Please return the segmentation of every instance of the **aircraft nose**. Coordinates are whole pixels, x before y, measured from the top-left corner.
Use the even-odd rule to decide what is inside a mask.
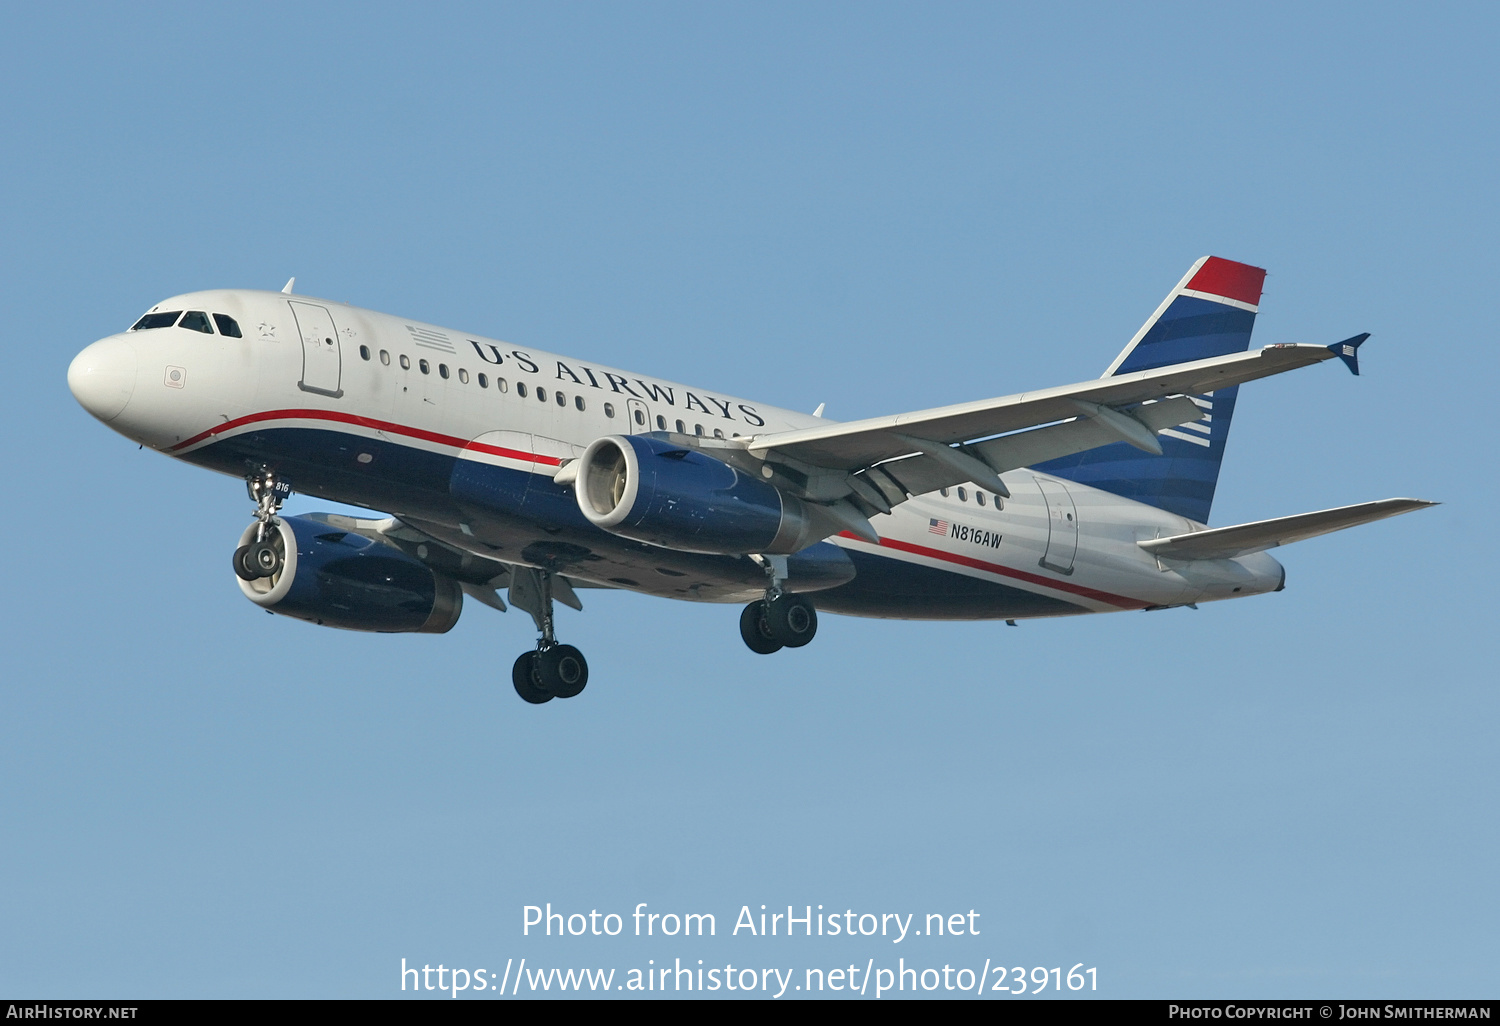
[[[69,366],[67,377],[69,387],[76,400],[90,413],[101,421],[109,422],[123,411],[131,398],[136,383],[137,357],[134,348],[123,339],[111,337],[93,343],[78,354]]]

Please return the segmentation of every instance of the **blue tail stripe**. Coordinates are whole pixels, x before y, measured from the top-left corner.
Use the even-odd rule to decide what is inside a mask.
[[[1034,469],[1161,508],[1201,523],[1208,521],[1237,395],[1237,387],[1198,397],[1209,419],[1157,436],[1164,452],[1158,457],[1121,442],[1039,464]],[[1178,295],[1134,345],[1113,373],[1123,374],[1244,351],[1249,347],[1255,312],[1201,298]]]
[[[1242,352],[1247,349],[1256,314],[1250,311],[1195,297],[1178,296],[1115,371],[1116,375],[1157,368],[1172,364]]]

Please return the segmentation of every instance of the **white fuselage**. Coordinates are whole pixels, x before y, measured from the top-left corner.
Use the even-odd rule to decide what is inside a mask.
[[[732,438],[806,427],[827,422],[741,398],[313,298],[270,292],[225,289],[176,296],[154,309],[228,315],[243,333],[240,338],[177,327],[133,330],[100,340],[80,354],[70,371],[70,384],[88,410],[125,436],[170,455],[242,478],[262,465],[278,466],[299,492],[384,510],[459,549],[521,565],[546,565],[566,556],[571,578],[668,597],[724,602],[753,600],[764,588],[763,577],[747,558],[679,553],[621,539],[569,515],[554,474],[599,436],[651,432]],[[1076,483],[1022,469],[1003,475],[1010,499],[968,486],[917,496],[872,520],[880,545],[845,534],[829,539],[856,561],[858,577],[818,595],[818,608],[863,615],[911,618],[1009,618],[1169,606],[1274,591],[1284,580],[1280,564],[1264,553],[1222,560],[1159,561],[1136,543],[1203,528],[1177,515]],[[494,502],[457,498],[448,481],[479,474],[493,477]]]

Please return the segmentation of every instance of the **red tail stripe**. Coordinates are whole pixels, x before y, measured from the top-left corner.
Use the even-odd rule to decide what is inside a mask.
[[[1258,307],[1267,271],[1263,269],[1211,256],[1197,272],[1187,286],[1188,289],[1224,297]]]
[[[472,441],[427,430],[337,411],[310,409],[290,409],[269,411],[247,415],[212,427],[170,447],[168,451],[175,452],[196,444],[201,441],[248,424],[279,420],[317,420],[347,424],[418,439],[460,449],[553,466],[561,465],[560,458],[505,448]]]
[[[1044,577],[1002,565],[894,539],[882,537],[879,542],[881,546],[941,560],[978,569],[1053,589],[1068,592],[1125,609],[1139,609],[1147,607],[1150,603]],[[839,537],[862,541],[858,536],[850,532],[842,532]]]

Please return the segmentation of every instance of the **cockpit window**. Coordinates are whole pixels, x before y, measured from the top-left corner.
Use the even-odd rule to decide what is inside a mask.
[[[237,322],[231,317],[215,312],[213,319],[222,335],[226,337],[241,338],[242,334]]]
[[[133,326],[131,330],[143,330],[168,327],[174,325],[181,314],[181,310],[168,312],[149,313],[144,316]]]
[[[206,313],[202,311],[189,311],[183,317],[178,326],[187,329],[209,334],[213,334],[214,332]]]

